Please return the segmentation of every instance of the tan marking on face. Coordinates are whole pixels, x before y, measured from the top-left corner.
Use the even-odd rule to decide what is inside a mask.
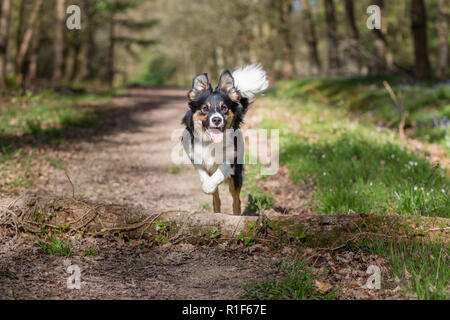
[[[234,118],[234,114],[230,109],[227,114],[224,115],[225,121],[226,122],[225,129],[230,129]]]
[[[209,109],[211,107],[211,103],[209,101],[207,103],[206,101],[206,105],[208,106]]]
[[[203,121],[206,120],[207,116],[208,115],[205,115],[199,110],[195,112],[192,118],[194,123],[194,128],[197,130],[201,130],[201,132],[203,132],[205,131],[203,127]]]

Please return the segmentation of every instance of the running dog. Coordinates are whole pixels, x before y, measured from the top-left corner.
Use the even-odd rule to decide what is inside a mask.
[[[252,64],[232,71],[224,70],[220,76],[217,87],[213,90],[206,73],[200,74],[193,79],[192,87],[188,93],[189,109],[181,121],[186,127],[182,136],[182,145],[198,174],[204,193],[213,195],[213,206],[214,212],[220,212],[221,205],[218,188],[221,183],[225,181],[229,184],[229,190],[233,199],[233,214],[240,215],[241,211],[240,193],[243,181],[243,150],[244,141],[240,128],[245,114],[251,101],[259,94],[268,88],[268,81],[265,72],[260,65]]]

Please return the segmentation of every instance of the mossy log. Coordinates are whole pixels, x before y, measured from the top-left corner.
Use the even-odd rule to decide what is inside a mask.
[[[44,234],[67,233],[98,236],[107,234],[120,235],[130,239],[145,238],[163,242],[180,240],[192,242],[205,241],[235,241],[249,244],[260,243],[277,247],[283,244],[304,245],[328,249],[335,249],[345,246],[348,242],[372,237],[388,238],[392,240],[417,238],[448,243],[450,228],[450,219],[433,217],[390,215],[383,216],[363,214],[329,215],[283,215],[239,216],[202,212],[190,212],[178,210],[158,210],[133,208],[120,205],[99,204],[72,198],[59,198],[48,195],[26,195],[16,201],[7,208],[1,208],[0,225],[9,225],[19,231]]]

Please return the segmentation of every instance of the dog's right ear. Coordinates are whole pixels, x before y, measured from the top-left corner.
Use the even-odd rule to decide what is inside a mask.
[[[193,79],[192,86],[191,90],[188,93],[188,98],[190,101],[194,101],[206,91],[211,89],[211,85],[208,79],[207,73],[203,73],[198,75]]]

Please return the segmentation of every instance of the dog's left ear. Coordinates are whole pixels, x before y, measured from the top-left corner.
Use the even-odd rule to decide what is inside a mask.
[[[219,80],[218,85],[217,87],[225,91],[230,99],[235,102],[239,102],[240,98],[240,94],[234,86],[234,79],[230,71],[228,70],[224,70],[220,76]]]

